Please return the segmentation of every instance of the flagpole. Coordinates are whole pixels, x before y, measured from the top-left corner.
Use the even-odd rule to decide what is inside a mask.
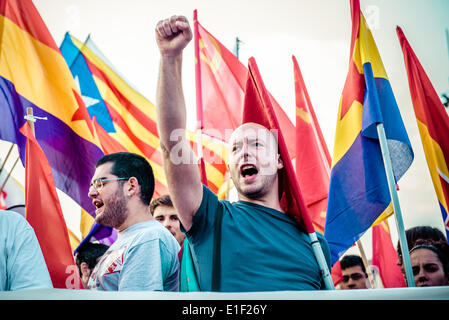
[[[197,130],[203,130],[203,109],[202,96],[201,73],[200,57],[199,40],[199,35],[198,24],[197,11],[195,8],[194,13],[194,36],[195,62],[195,69],[196,91],[196,100],[197,122]],[[200,149],[199,147],[198,145],[198,149]]]
[[[27,114],[26,118],[29,125],[32,131],[34,138],[35,136],[35,126],[34,124],[35,120],[33,114],[33,109],[30,107],[29,106],[26,110],[26,114]]]
[[[449,57],[449,29],[446,29],[445,31],[447,44],[448,54]]]
[[[17,157],[17,158],[14,163],[10,170],[9,171],[7,177],[6,177],[4,182],[2,184],[0,188],[0,196],[6,184],[10,177],[12,172],[16,165],[20,157]]]
[[[201,72],[200,52],[199,43],[199,31],[198,24],[197,11],[195,8],[194,13],[194,38],[195,60],[195,70],[196,92],[196,100],[197,122],[197,127],[196,131],[197,135],[197,154],[200,161],[200,170],[202,183],[207,186],[207,178],[205,170],[205,165],[203,157],[202,142],[203,120],[203,108],[202,95]]]
[[[309,233],[309,237],[311,241],[311,245],[315,256],[322,274],[323,282],[324,280],[325,288],[328,290],[333,290],[335,289],[331,275],[321,246],[317,237],[316,232],[312,232],[314,233]]]
[[[11,173],[15,167],[19,159],[19,157],[17,157],[12,167],[9,171],[7,176],[6,176],[5,180],[2,184],[0,188],[0,196],[5,186],[11,175]],[[0,169],[0,173],[2,171],[13,149],[14,145],[13,142],[8,152],[2,165]]]
[[[369,267],[365,252],[361,240],[360,242],[360,239],[356,241],[358,249],[359,249],[361,256],[362,259],[366,269],[371,286],[373,289],[375,286],[375,284],[373,276],[371,271]]]
[[[14,144],[12,143],[10,148],[1,167],[0,169],[0,173],[2,171],[12,151],[14,146]]]
[[[40,117],[34,117],[33,114],[33,109],[30,107],[29,106],[26,110],[26,114],[25,118],[30,126],[34,137],[35,135],[35,130],[34,123],[36,118],[38,118]],[[0,195],[3,190],[7,182],[10,177],[12,172],[16,165],[20,157],[17,157],[5,180],[0,188]],[[3,167],[6,162],[6,160],[4,164],[3,162],[2,168],[3,170]],[[47,119],[46,116],[45,118],[39,118],[41,119]],[[9,152],[8,154],[7,158],[9,156]],[[13,145],[10,150],[11,151]]]
[[[403,261],[403,265],[405,270],[407,285],[410,287],[415,287],[415,284],[412,270],[410,257],[409,253],[408,246],[405,234],[405,230],[400,206],[392,167],[391,160],[384,127],[382,123],[377,123],[377,130],[379,138],[381,150],[387,178],[390,194],[392,200],[396,224],[398,231],[399,239]]]

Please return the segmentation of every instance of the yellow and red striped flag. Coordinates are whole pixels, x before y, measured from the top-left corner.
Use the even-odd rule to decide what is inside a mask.
[[[410,91],[413,105],[424,151],[431,177],[438,200],[444,223],[447,237],[449,235],[449,220],[448,216],[449,196],[449,117],[439,97],[425,71],[406,38],[400,27],[397,27],[397,32],[403,52],[408,78]]]

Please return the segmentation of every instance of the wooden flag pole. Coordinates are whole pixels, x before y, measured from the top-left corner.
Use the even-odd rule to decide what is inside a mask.
[[[19,159],[19,157],[18,156],[9,172],[2,184],[0,188],[0,196],[5,186],[11,175],[11,173],[15,167]],[[2,171],[13,149],[14,145],[15,144],[12,144],[8,152],[2,165],[0,169],[0,173]]]
[[[377,131],[379,138],[381,150],[387,178],[390,194],[392,200],[394,212],[395,219],[399,237],[400,246],[403,259],[403,264],[405,271],[407,283],[408,287],[415,287],[415,284],[412,270],[410,257],[407,243],[402,215],[400,206],[392,167],[391,160],[384,127],[382,123],[377,123]]]
[[[203,155],[202,134],[204,125],[203,124],[203,108],[202,95],[201,72],[201,61],[199,43],[199,31],[198,24],[197,11],[195,8],[194,13],[194,39],[195,61],[195,72],[196,94],[197,127],[196,131],[197,133],[197,155],[199,160],[201,177],[202,182],[207,186],[207,178],[205,170],[205,165]]]
[[[12,151],[14,146],[14,144],[12,143],[10,148],[6,156],[2,165],[0,169],[0,173],[2,171]]]
[[[30,107],[29,106],[26,110],[26,114],[27,114],[26,118],[29,125],[32,131],[33,135],[34,137],[35,135],[35,127],[34,122],[36,121],[33,115],[33,109]]]
[[[360,239],[356,241],[358,249],[359,249],[361,256],[362,259],[365,266],[366,271],[368,275],[369,283],[370,281],[371,288],[375,288],[375,282],[370,268],[369,267],[368,261],[362,244],[360,240]]]
[[[14,163],[12,167],[9,171],[7,176],[5,180],[2,184],[0,188],[0,194],[1,194],[6,184],[10,177],[12,172],[16,165],[19,159],[19,158],[18,156]]]

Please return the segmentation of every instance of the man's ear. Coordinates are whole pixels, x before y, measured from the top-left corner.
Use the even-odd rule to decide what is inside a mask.
[[[279,153],[278,156],[278,162],[277,169],[279,170],[283,168],[284,166],[283,161]]]
[[[125,183],[125,195],[131,196],[132,195],[136,193],[139,187],[138,181],[137,178],[133,177],[131,177],[128,181],[128,183]]]

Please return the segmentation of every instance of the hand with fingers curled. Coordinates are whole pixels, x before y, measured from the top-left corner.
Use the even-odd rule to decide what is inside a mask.
[[[186,17],[175,15],[167,19],[162,20],[157,23],[155,31],[156,33],[156,38],[159,49],[162,56],[177,56],[181,54],[183,50],[191,40],[193,35],[188,21]]]

